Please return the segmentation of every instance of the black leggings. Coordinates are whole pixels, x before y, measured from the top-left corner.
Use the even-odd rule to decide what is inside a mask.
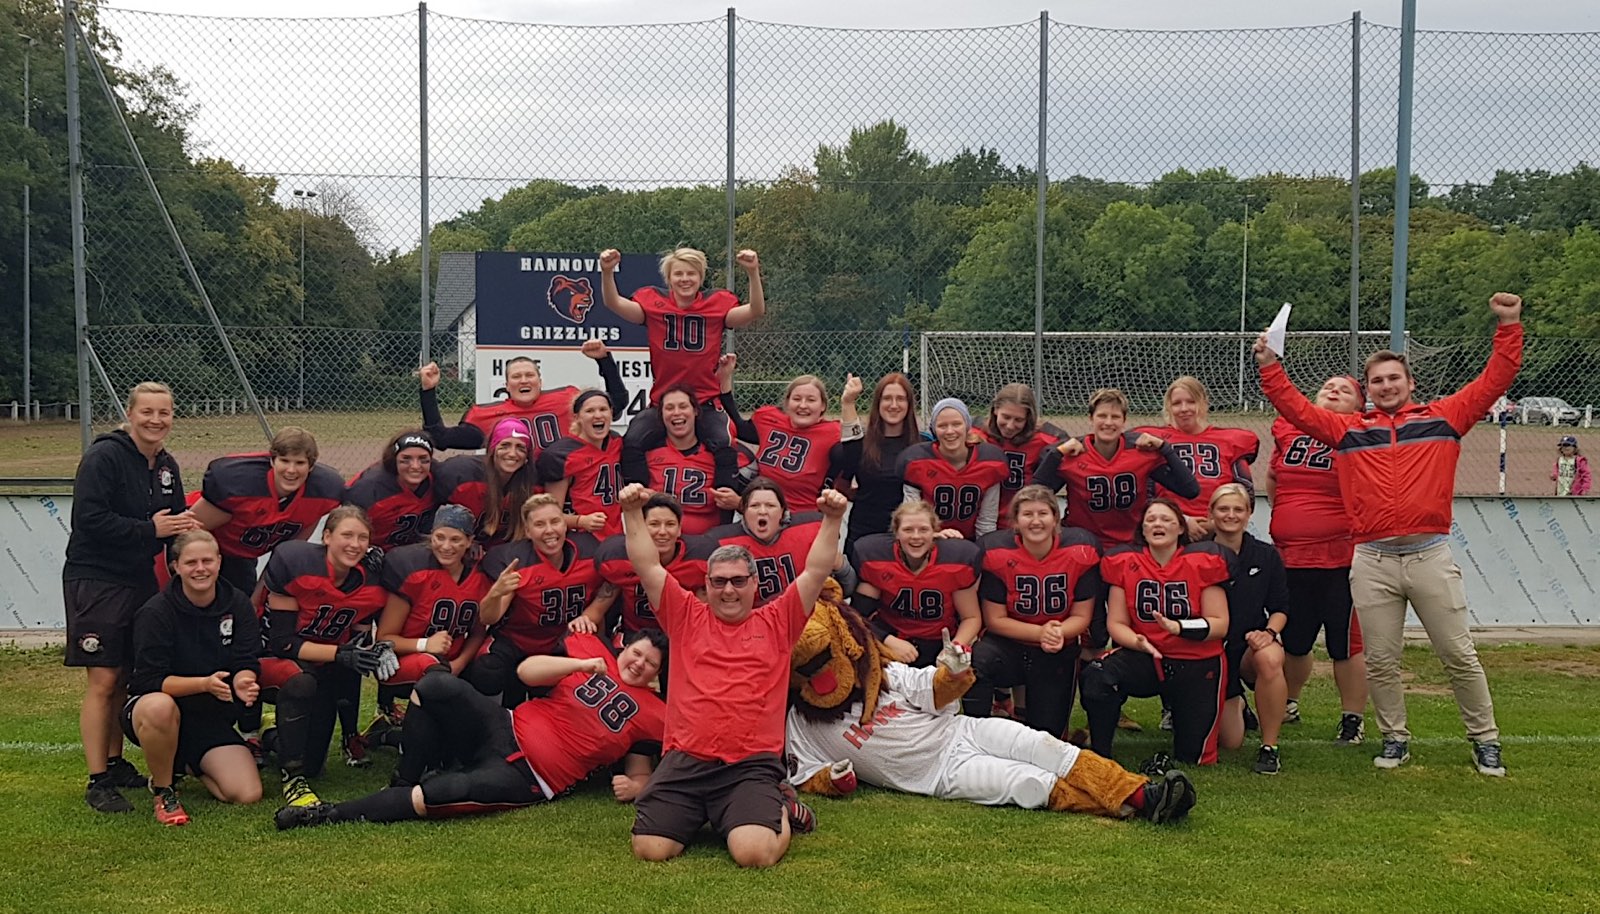
[[[1218,726],[1226,689],[1226,661],[1221,655],[1203,659],[1155,659],[1149,654],[1123,647],[1084,667],[1081,701],[1087,713],[1093,752],[1109,758],[1122,706],[1128,698],[1160,695],[1173,713],[1174,757],[1186,763],[1213,764],[1217,759]]]
[[[521,757],[509,714],[495,702],[462,680],[441,670],[427,673],[414,688],[418,701],[410,706],[401,730],[403,751],[396,775],[405,782],[420,782],[429,818],[476,814],[529,805],[545,799],[531,768]],[[424,781],[422,775],[430,768],[447,768]]]
[[[318,775],[323,771],[331,742],[335,719],[346,713],[353,715],[360,697],[361,677],[355,671],[335,663],[301,663],[301,672],[291,677],[279,688],[274,699],[277,707],[277,754],[281,767],[290,774]]]
[[[1066,645],[1060,652],[1048,653],[1036,644],[1029,644],[988,633],[973,648],[973,666],[978,679],[963,697],[963,713],[970,717],[990,717],[995,689],[1022,686],[1027,689],[1026,724],[1058,738],[1062,737],[1070,718],[1075,689],[1076,663],[1079,652],[1075,644]]]

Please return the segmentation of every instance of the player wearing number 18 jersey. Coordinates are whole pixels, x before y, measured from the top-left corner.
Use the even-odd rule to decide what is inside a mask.
[[[954,530],[970,541],[997,529],[1001,488],[1009,474],[1007,460],[1000,448],[980,441],[972,432],[970,413],[962,402],[950,397],[935,403],[930,419],[935,441],[908,447],[899,458],[898,469],[904,481],[904,493],[907,500],[922,500],[932,505],[943,528]]]
[[[977,592],[982,550],[967,540],[937,537],[941,523],[927,502],[903,503],[891,517],[891,533],[865,536],[856,543],[852,561],[860,578],[850,603],[885,642],[895,659],[913,666],[931,666],[943,645],[942,631],[949,630],[954,641],[971,648],[982,629]]]

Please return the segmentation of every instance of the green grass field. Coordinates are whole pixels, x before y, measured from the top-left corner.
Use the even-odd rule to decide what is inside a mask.
[[[143,796],[132,815],[93,814],[82,802],[82,760],[75,745],[79,674],[61,668],[58,651],[0,651],[0,855],[7,875],[0,911],[369,912],[488,911],[923,911],[944,913],[985,911],[1582,911],[1600,909],[1600,778],[1592,761],[1600,747],[1600,648],[1505,646],[1483,650],[1506,739],[1507,779],[1476,775],[1440,667],[1425,650],[1408,651],[1414,760],[1394,773],[1371,768],[1375,739],[1355,749],[1331,745],[1336,698],[1324,668],[1301,702],[1306,723],[1286,729],[1281,777],[1251,775],[1253,741],[1210,770],[1192,771],[1200,801],[1187,824],[1170,828],[910,797],[867,788],[848,800],[818,801],[819,831],[797,838],[786,860],[770,872],[740,872],[710,839],[669,865],[638,864],[627,851],[631,814],[596,780],[556,804],[483,820],[379,826],[349,825],[286,833],[273,831],[271,799],[254,808],[223,808],[191,780],[183,790],[192,825],[167,830],[155,825]],[[315,785],[325,799],[344,799],[384,784],[394,756],[382,751],[370,770],[333,769]],[[1131,765],[1166,742],[1150,733],[1119,738],[1118,760]],[[1131,713],[1154,731],[1156,704],[1131,703]]]

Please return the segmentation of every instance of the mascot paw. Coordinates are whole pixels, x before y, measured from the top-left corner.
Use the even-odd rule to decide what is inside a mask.
[[[948,629],[943,629],[941,633],[943,640],[943,647],[937,657],[937,663],[949,670],[952,675],[959,676],[970,670],[972,666],[971,648],[952,640]]]
[[[851,762],[848,759],[832,763],[829,769],[830,782],[839,795],[847,795],[852,793],[858,788],[858,781]]]

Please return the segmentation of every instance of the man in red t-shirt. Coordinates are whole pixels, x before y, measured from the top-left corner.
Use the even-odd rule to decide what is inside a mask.
[[[840,492],[826,489],[816,501],[824,519],[808,553],[803,571],[777,598],[757,608],[754,560],[742,547],[721,547],[707,561],[707,601],[700,600],[679,584],[662,565],[641,510],[649,494],[643,486],[632,483],[621,494],[628,553],[648,597],[681,659],[670,668],[669,685],[673,700],[668,708],[663,761],[637,801],[632,847],[635,857],[658,862],[679,856],[702,824],[708,822],[723,835],[733,859],[742,867],[774,866],[787,851],[794,825],[810,831],[815,817],[781,786],[786,783],[784,718],[789,679],[789,656],[837,559],[842,518],[849,503]]]

